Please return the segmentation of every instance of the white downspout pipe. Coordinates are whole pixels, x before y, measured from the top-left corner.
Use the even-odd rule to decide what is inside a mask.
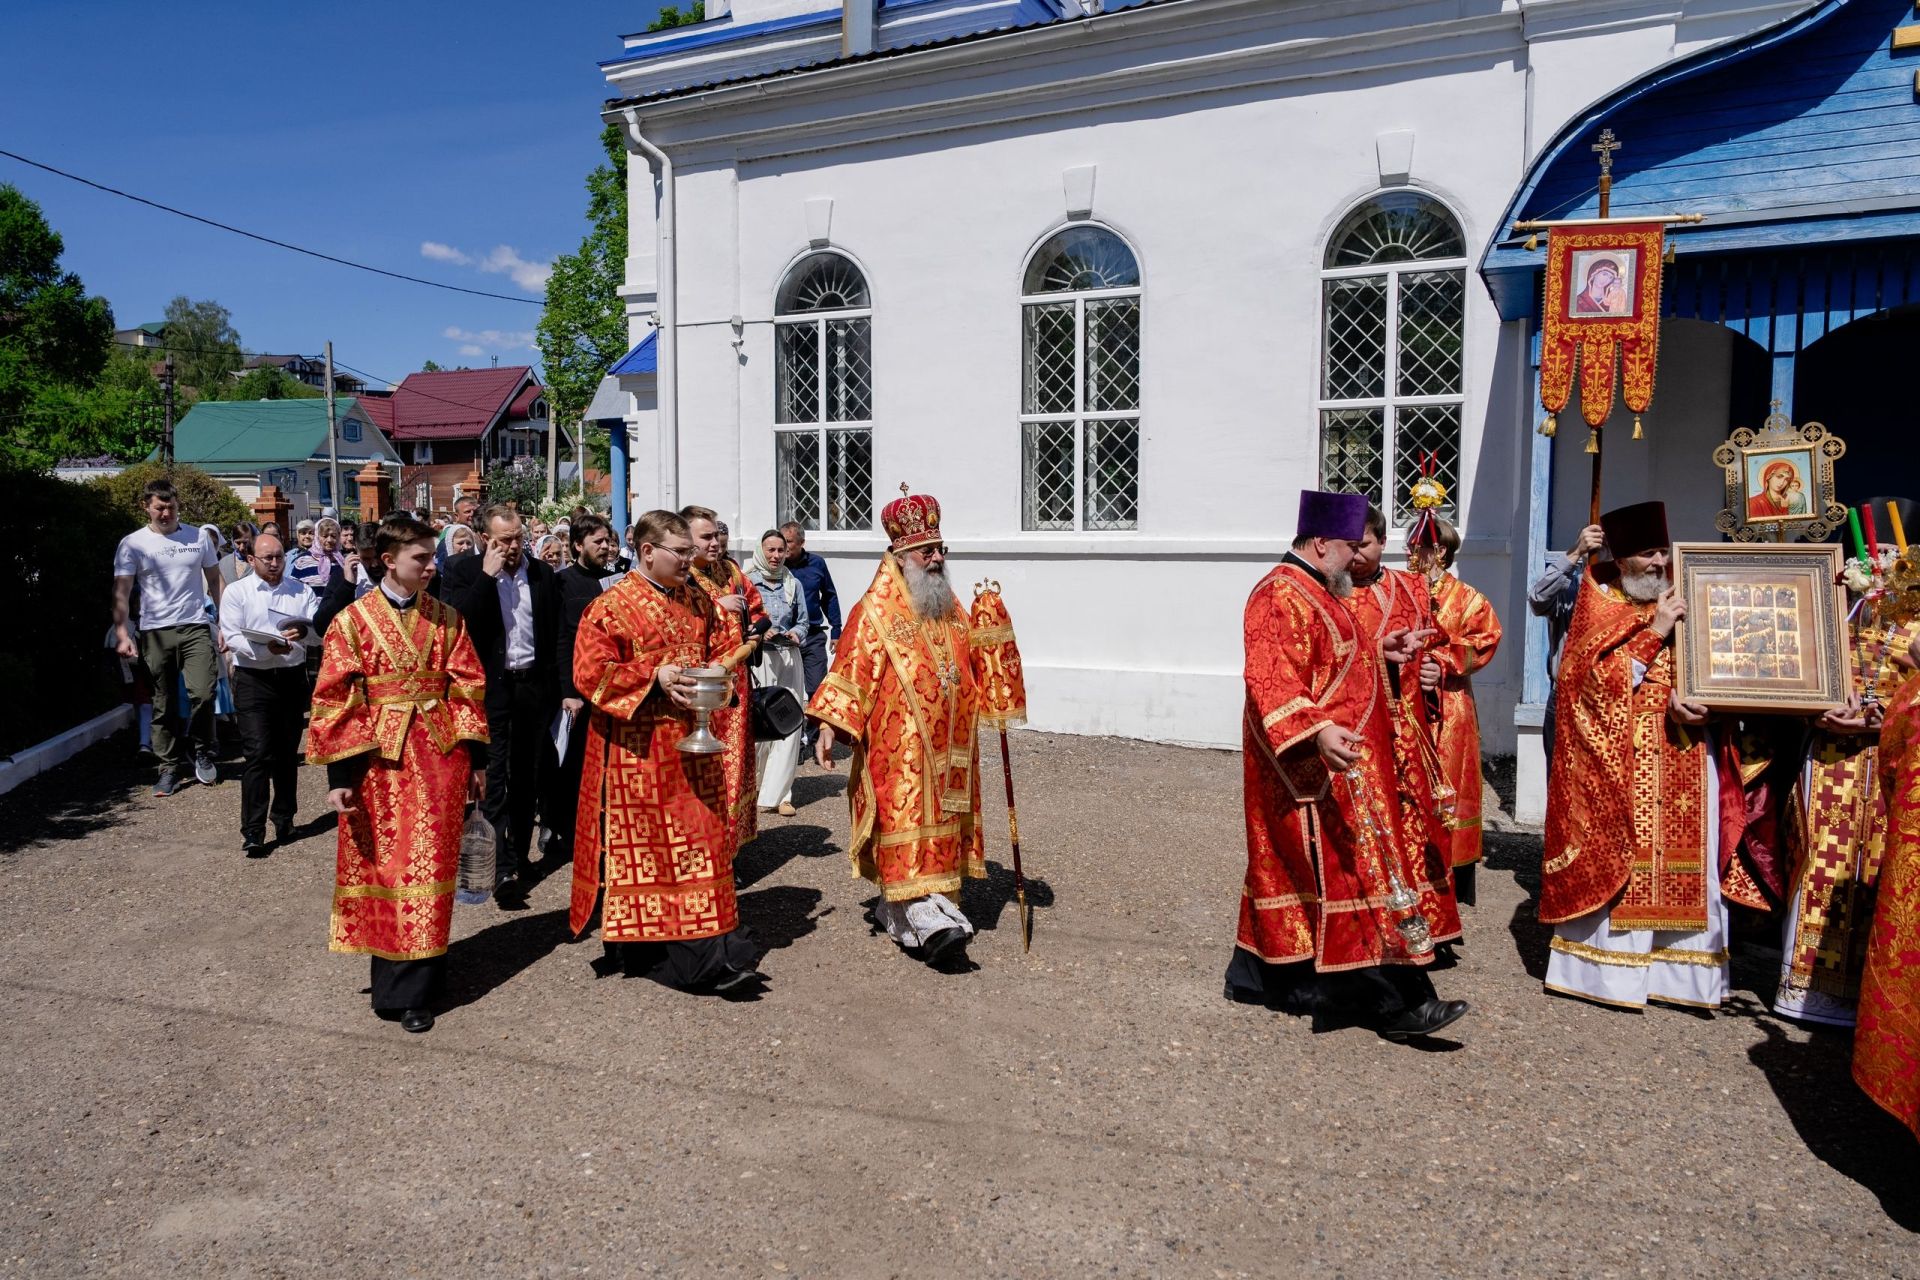
[[[677,309],[675,231],[675,184],[673,163],[666,153],[642,135],[636,109],[628,108],[622,112],[629,152],[646,156],[659,174],[658,261],[657,396],[660,433],[660,469],[661,507],[672,511],[679,508],[679,452],[677,410]]]

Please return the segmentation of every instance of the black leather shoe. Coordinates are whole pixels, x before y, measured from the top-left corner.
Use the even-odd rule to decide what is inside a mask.
[[[958,949],[963,950],[967,940],[966,932],[955,925],[935,932],[923,940],[923,953],[927,963],[934,964],[949,956]]]
[[[263,836],[255,835],[248,835],[243,837],[243,850],[246,857],[251,858],[261,858],[268,855],[270,847],[266,842]]]
[[[494,894],[496,902],[503,907],[521,907],[526,905],[528,894],[528,888],[518,873],[509,873],[498,880]]]
[[[424,1033],[432,1028],[435,1020],[433,1015],[428,1009],[406,1009],[400,1021],[401,1028],[410,1033]]]
[[[709,989],[714,992],[722,994],[741,991],[765,981],[765,977],[761,972],[751,969],[735,969],[726,973],[712,983]]]
[[[1380,1036],[1391,1041],[1401,1042],[1416,1037],[1431,1035],[1459,1020],[1469,1011],[1470,1005],[1464,1001],[1443,1001],[1436,998],[1428,1000],[1418,1007],[1408,1010],[1380,1025],[1376,1030]]]
[[[285,845],[291,841],[295,824],[291,820],[284,822],[274,822],[275,844]]]

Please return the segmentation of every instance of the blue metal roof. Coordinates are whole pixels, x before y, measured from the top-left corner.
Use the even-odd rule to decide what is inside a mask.
[[[1802,248],[1911,235],[1920,229],[1920,106],[1915,102],[1916,52],[1891,49],[1890,30],[1914,19],[1909,0],[1827,0],[1801,15],[1750,38],[1715,47],[1652,72],[1604,99],[1572,121],[1539,156],[1505,212],[1481,263],[1480,271],[1503,319],[1527,317],[1537,305],[1544,254],[1506,231],[1514,220],[1597,217],[1596,164],[1589,145],[1602,127],[1611,127],[1624,145],[1615,160],[1610,216],[1690,212],[1708,215],[1705,224],[1676,228],[1672,241],[1681,266],[1696,255]]]
[[[614,376],[630,376],[657,373],[657,331],[651,332],[610,368],[609,373]]]

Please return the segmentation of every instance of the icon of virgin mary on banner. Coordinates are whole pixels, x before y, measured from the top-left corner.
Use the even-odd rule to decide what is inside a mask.
[[[1541,356],[1541,400],[1551,416],[1541,430],[1550,437],[1573,392],[1577,367],[1583,419],[1597,430],[1611,415],[1617,373],[1625,406],[1637,415],[1650,405],[1657,356],[1661,267],[1665,236],[1664,223],[1623,223],[1554,227],[1549,230]],[[1642,433],[1636,415],[1635,438]]]

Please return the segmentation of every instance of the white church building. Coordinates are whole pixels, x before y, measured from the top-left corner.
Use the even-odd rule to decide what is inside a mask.
[[[698,502],[722,511],[740,547],[787,518],[803,522],[849,600],[864,588],[883,544],[878,511],[904,484],[940,499],[956,588],[998,578],[1020,633],[1035,729],[1238,747],[1243,703],[1241,612],[1249,590],[1286,550],[1301,488],[1364,490],[1388,509],[1397,556],[1409,479],[1433,452],[1465,539],[1458,572],[1493,599],[1508,639],[1476,684],[1487,752],[1521,755],[1522,815],[1540,813],[1539,679],[1528,703],[1525,585],[1580,520],[1546,515],[1529,320],[1503,319],[1479,269],[1534,161],[1596,101],[1676,59],[1786,23],[1815,5],[1759,0],[845,0],[708,0],[704,23],[630,36],[602,68],[632,155],[626,299],[636,351],[621,368],[633,510]],[[1625,464],[1620,503],[1659,489],[1658,477]],[[1663,354],[1662,378],[1688,361],[1680,339]],[[1551,447],[1578,452],[1584,427]]]

